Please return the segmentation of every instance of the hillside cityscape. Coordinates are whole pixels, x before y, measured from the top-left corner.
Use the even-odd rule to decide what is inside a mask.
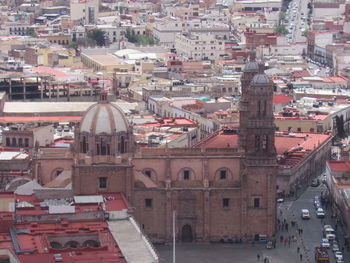
[[[0,263],[226,263],[231,262],[254,263],[350,263],[350,0],[1,0],[0,9]]]

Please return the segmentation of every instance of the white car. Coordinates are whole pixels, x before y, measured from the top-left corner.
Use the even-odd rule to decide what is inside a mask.
[[[334,251],[334,255],[336,259],[337,260],[343,260],[343,256],[342,252],[338,251],[336,251],[335,253]]]
[[[336,236],[335,235],[335,231],[331,228],[326,228],[324,231],[324,237],[328,239],[329,240],[335,240]]]
[[[310,219],[310,213],[308,209],[302,209],[301,212],[301,218],[304,219]]]
[[[334,228],[330,225],[324,225],[324,230],[327,229],[332,229]]]
[[[325,217],[325,213],[323,209],[322,208],[318,208],[316,212],[317,217],[320,218],[324,218]]]
[[[323,238],[321,244],[322,247],[330,248],[330,244],[328,240],[329,239]]]

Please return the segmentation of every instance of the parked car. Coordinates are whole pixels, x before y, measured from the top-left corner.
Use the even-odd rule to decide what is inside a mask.
[[[340,250],[339,247],[340,246],[336,243],[334,243],[333,242],[332,247],[333,252],[336,252]]]
[[[310,219],[310,217],[311,217],[308,209],[302,209],[301,212],[301,218],[304,219]]]
[[[343,256],[342,252],[338,251],[337,250],[334,254],[336,260],[343,260]]]

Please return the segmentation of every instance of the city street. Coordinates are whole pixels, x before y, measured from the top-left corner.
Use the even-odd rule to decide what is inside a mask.
[[[331,224],[334,229],[336,224],[335,219],[331,219],[332,212],[324,206],[326,213],[326,217],[322,219],[317,218],[313,204],[313,199],[315,195],[321,196],[321,192],[326,192],[326,187],[322,184],[317,187],[308,187],[304,193],[295,201],[289,201],[279,204],[278,209],[278,218],[281,223],[285,218],[288,225],[288,232],[284,226],[284,232],[280,226],[277,236],[276,249],[266,249],[264,245],[232,244],[205,244],[187,243],[177,244],[176,257],[176,262],[185,263],[205,263],[214,262],[218,263],[235,262],[257,262],[257,253],[260,257],[260,263],[266,258],[271,263],[315,262],[314,255],[314,248],[321,244],[323,224]],[[160,257],[160,262],[165,263],[172,262],[172,249],[171,245],[161,245],[157,247]],[[340,248],[344,248],[344,236],[339,224],[336,230],[338,241]],[[309,209],[311,216],[311,220],[305,220],[301,219],[301,209]],[[336,262],[331,248],[329,250],[330,263]],[[345,251],[345,258],[344,262],[349,262],[349,252]],[[291,222],[292,220],[296,222],[296,226],[292,227]],[[302,234],[298,234],[298,228],[302,229]]]

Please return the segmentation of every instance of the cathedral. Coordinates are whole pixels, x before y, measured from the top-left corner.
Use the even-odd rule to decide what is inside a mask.
[[[158,243],[170,242],[172,238],[172,217],[175,212],[176,240],[206,242],[233,242],[237,241],[248,242],[259,239],[262,235],[274,239],[276,220],[276,177],[277,169],[274,136],[275,129],[272,105],[273,86],[269,78],[264,73],[264,66],[252,57],[245,67],[241,80],[242,92],[240,107],[240,126],[237,147],[231,147],[232,143],[228,140],[226,148],[205,147],[205,144],[199,147],[187,148],[137,148],[134,140],[132,127],[128,122],[121,109],[107,101],[106,94],[101,94],[100,101],[89,108],[75,131],[75,143],[72,149],[72,187],[75,195],[91,195],[99,193],[119,192],[124,194],[130,205],[133,215],[153,242]]]

